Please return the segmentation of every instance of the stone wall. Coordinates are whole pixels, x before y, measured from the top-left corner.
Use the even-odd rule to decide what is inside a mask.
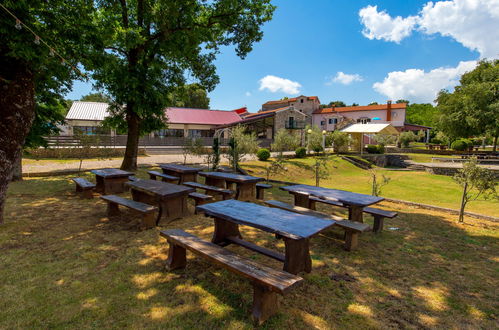
[[[397,167],[404,168],[407,166],[404,161],[409,159],[408,155],[404,155],[370,154],[363,154],[361,158],[365,159],[379,167]]]
[[[285,128],[285,124],[288,120],[289,122],[289,117],[294,117],[295,121],[304,121],[306,120],[306,116],[305,114],[300,112],[295,109],[287,109],[285,110],[279,111],[275,113],[274,120],[274,132],[276,133],[281,129]],[[296,129],[294,130],[288,130],[291,131],[297,131]]]

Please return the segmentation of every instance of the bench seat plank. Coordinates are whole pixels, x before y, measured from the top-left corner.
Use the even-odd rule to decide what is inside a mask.
[[[272,185],[271,184],[257,183],[256,186],[257,187],[264,189],[268,189],[272,188]]]
[[[310,196],[309,199],[309,201],[313,203],[317,202],[326,204],[341,207],[346,207],[344,204],[338,201],[328,200],[323,199],[316,197]]]
[[[156,180],[156,177],[160,177],[164,181],[172,183],[178,183],[179,179],[179,177],[174,176],[166,174],[156,171],[149,171],[147,172],[152,180]]]
[[[293,287],[303,281],[301,277],[279,270],[274,269],[257,263],[253,261],[238,255],[229,250],[212,243],[203,240],[193,235],[178,229],[171,229],[173,230],[161,231],[160,235],[164,237],[170,242],[189,250],[194,253],[207,259],[212,262],[248,279],[252,281],[268,288],[272,291],[277,293],[284,294]]]
[[[122,205],[131,209],[133,209],[142,213],[149,213],[153,212],[158,211],[158,207],[139,202],[114,195],[103,195],[105,196],[100,196],[100,198],[106,201],[121,205]]]
[[[79,186],[83,189],[91,189],[95,188],[95,184],[94,184],[83,178],[73,178],[72,180]]]
[[[341,220],[336,222],[335,225],[342,227],[342,228],[361,233],[361,232],[365,232],[369,230],[371,228],[368,224],[356,222],[356,221],[345,220]]]
[[[225,196],[230,196],[234,194],[234,191],[227,189],[207,185],[195,182],[184,182],[183,185],[194,188],[201,189],[212,192],[221,194]]]
[[[397,212],[384,210],[375,208],[367,207],[366,206],[363,210],[363,212],[373,215],[380,216],[388,218],[393,218],[397,216],[398,215]]]

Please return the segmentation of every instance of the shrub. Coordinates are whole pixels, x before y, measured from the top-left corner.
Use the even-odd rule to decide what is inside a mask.
[[[125,152],[125,148],[93,148],[87,147],[85,148],[44,148],[30,149],[26,150],[26,154],[30,157],[37,159],[43,158],[54,159],[77,159],[100,158],[123,157]],[[139,148],[139,155],[145,155],[145,151],[143,148]]]
[[[295,154],[297,158],[304,158],[306,155],[306,148],[304,147],[300,147],[295,150]]]
[[[314,146],[313,150],[315,153],[319,153],[325,150],[323,148],[322,146],[316,146],[318,145]]]
[[[262,148],[258,150],[256,156],[257,154],[257,158],[261,161],[265,161],[269,159],[270,157],[270,152],[269,150],[265,148]]]
[[[451,145],[451,149],[458,151],[463,151],[467,149],[468,147],[468,143],[466,140],[462,139],[454,141]]]
[[[436,138],[432,138],[430,142],[430,143],[435,144],[442,144],[442,141],[440,139]]]
[[[368,153],[376,154],[380,154],[384,153],[384,146],[380,145],[368,145],[367,144],[366,149]]]
[[[399,136],[399,137],[398,141],[401,146],[405,148],[409,147],[410,143],[416,140],[416,135],[411,131],[407,132],[402,132]]]

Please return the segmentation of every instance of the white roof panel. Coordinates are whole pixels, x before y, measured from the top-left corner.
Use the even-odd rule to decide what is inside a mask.
[[[354,124],[347,127],[341,130],[342,132],[351,133],[358,133],[373,134],[377,133],[390,134],[399,134],[399,132],[390,124],[364,124],[358,123],[360,124]]]
[[[69,111],[66,116],[66,120],[86,120],[101,121],[109,115],[108,110],[107,112],[108,105],[107,103],[97,102],[92,102],[74,101]]]

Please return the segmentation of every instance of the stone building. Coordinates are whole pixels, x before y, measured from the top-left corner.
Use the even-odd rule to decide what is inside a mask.
[[[260,112],[265,112],[271,110],[279,109],[285,107],[292,107],[296,110],[307,115],[306,120],[307,124],[312,124],[312,114],[316,111],[320,109],[320,99],[316,96],[306,96],[302,95],[297,97],[273,101],[269,101],[263,104]]]

